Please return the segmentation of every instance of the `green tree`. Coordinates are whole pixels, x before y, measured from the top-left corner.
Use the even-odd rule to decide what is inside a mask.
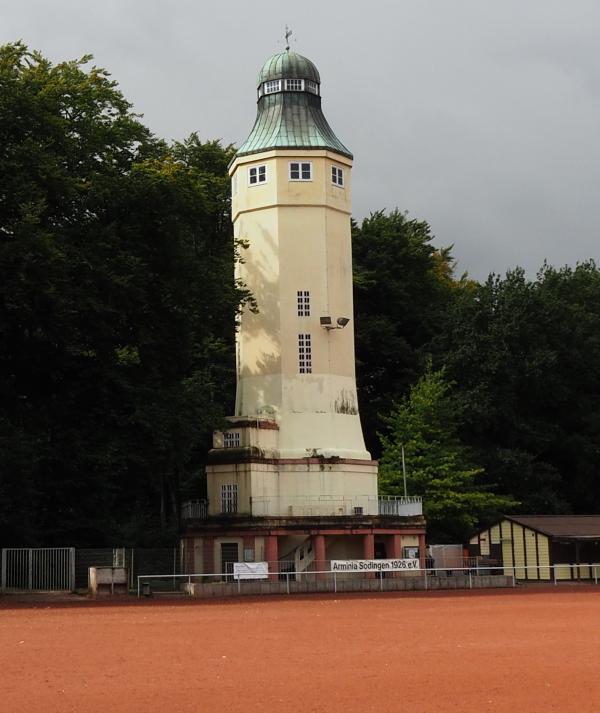
[[[389,413],[394,402],[402,397],[423,371],[432,339],[444,326],[448,306],[465,281],[453,278],[453,261],[449,248],[437,250],[431,245],[432,235],[427,222],[409,219],[405,213],[395,210],[387,214],[382,211],[374,212],[359,225],[353,224],[354,298],[356,333],[357,382],[362,423],[368,448],[377,457],[381,449],[377,435],[382,426],[379,414]]]
[[[493,275],[469,295],[462,295],[449,311],[447,328],[439,335],[438,352],[457,386],[456,395],[464,420],[460,435],[475,449],[490,479],[497,484],[500,492],[510,492],[522,503],[520,511],[532,513],[596,512],[600,506],[600,492],[594,466],[600,447],[600,271],[592,261],[575,266],[558,269],[545,265],[532,281],[519,269],[508,272],[504,278]]]
[[[114,445],[100,442],[95,414],[100,405],[118,401],[117,384],[98,377],[108,369],[111,354],[127,329],[121,317],[121,305],[129,303],[131,288],[126,281],[133,260],[98,227],[111,195],[138,155],[156,150],[155,143],[103,70],[82,71],[89,58],[53,66],[37,53],[30,53],[21,43],[0,48],[0,291],[2,411],[0,438],[2,442],[1,489],[12,496],[3,502],[2,534],[14,542],[42,541],[68,518],[76,530],[84,531],[95,514],[110,519],[114,477],[108,477],[101,488],[98,471],[119,474]],[[113,413],[104,429],[119,433],[119,416]]]
[[[493,519],[515,503],[509,498],[498,496],[482,483],[483,468],[474,461],[471,453],[460,441],[457,435],[459,421],[454,400],[451,394],[451,384],[447,381],[443,370],[433,371],[430,367],[410,390],[409,394],[400,401],[385,420],[388,430],[382,437],[383,451],[380,467],[380,489],[383,494],[403,495],[402,448],[405,456],[408,494],[422,496],[429,537],[434,542],[462,542],[477,524]]]
[[[90,65],[90,57],[55,65],[19,43],[0,48],[0,440],[0,540],[7,544],[84,544],[124,543],[164,537],[177,526],[178,500],[201,470],[203,456],[213,426],[229,407],[223,393],[233,392],[233,322],[240,303],[250,297],[232,276],[235,248],[229,222],[227,165],[233,152],[215,142],[201,143],[196,136],[171,147],[151,135],[105,71]],[[162,512],[162,535],[150,526]]]

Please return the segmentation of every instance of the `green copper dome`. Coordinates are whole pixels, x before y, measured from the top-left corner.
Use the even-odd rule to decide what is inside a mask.
[[[324,116],[321,108],[320,75],[314,64],[305,57],[286,50],[273,56],[266,61],[258,75],[258,94],[257,115],[254,126],[248,137],[239,148],[236,155],[243,156],[275,149],[325,149],[352,158],[352,154],[336,136]]]
[[[294,52],[285,51],[274,55],[265,62],[259,73],[257,86],[260,86],[263,82],[272,80],[288,78],[307,79],[320,84],[320,76],[315,64],[308,59]]]

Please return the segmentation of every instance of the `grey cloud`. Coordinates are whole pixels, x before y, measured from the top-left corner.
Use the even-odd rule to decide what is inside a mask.
[[[454,244],[460,267],[478,278],[520,264],[534,273],[545,259],[557,265],[599,256],[597,229],[600,219],[600,149],[597,136],[600,123],[600,67],[598,63],[600,4],[591,0],[544,0],[489,2],[484,0],[348,1],[285,3],[266,0],[221,4],[183,0],[83,2],[24,0],[0,8],[0,42],[21,38],[56,61],[93,53],[96,63],[109,69],[149,126],[161,136],[180,139],[195,130],[204,138],[221,138],[226,142],[241,142],[252,126],[255,112],[255,77],[264,59],[283,47],[283,27],[287,22],[295,31],[293,49],[313,59],[322,73],[325,114],[338,135],[355,153],[354,206],[358,218],[375,209],[398,207],[430,222],[438,245]]]

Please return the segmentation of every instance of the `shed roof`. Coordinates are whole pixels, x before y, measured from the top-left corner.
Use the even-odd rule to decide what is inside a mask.
[[[580,539],[600,539],[600,515],[583,515],[575,516],[571,515],[557,516],[531,515],[532,516],[507,515],[506,518],[523,526],[555,538]]]

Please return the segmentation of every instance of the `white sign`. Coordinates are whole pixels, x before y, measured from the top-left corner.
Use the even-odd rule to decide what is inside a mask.
[[[413,558],[409,559],[387,559],[365,560],[331,560],[331,571],[336,572],[374,572],[420,570],[420,564],[419,559]]]
[[[268,562],[235,562],[233,565],[233,572],[234,580],[257,579],[268,579]]]

